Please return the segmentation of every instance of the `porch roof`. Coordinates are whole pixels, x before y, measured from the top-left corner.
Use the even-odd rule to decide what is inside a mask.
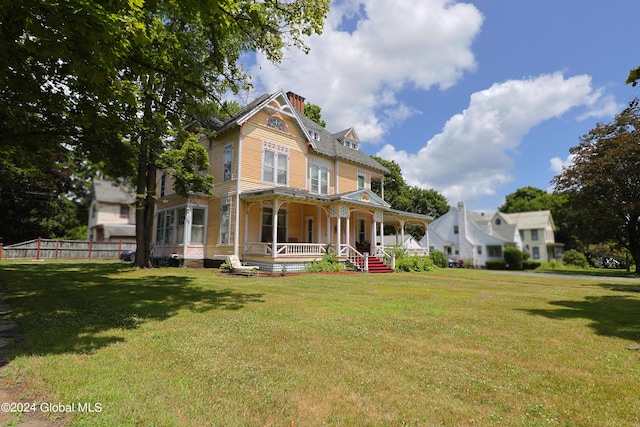
[[[403,211],[389,209],[385,212],[385,216],[389,216],[394,218],[406,220],[414,220],[422,222],[430,222],[434,220],[433,216],[421,214]]]
[[[270,188],[243,192],[240,196],[241,200],[252,201],[271,200],[275,198],[286,200],[323,205],[327,206],[333,203],[340,203],[382,211],[385,216],[397,219],[406,219],[424,222],[430,222],[434,219],[432,216],[414,213],[391,209],[390,205],[369,189],[362,189],[349,192],[332,195],[323,195],[312,193],[306,190],[288,187],[274,187]]]

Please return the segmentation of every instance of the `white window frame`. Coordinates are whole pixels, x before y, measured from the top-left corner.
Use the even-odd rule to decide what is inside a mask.
[[[156,220],[156,246],[169,246],[184,245],[184,231],[186,211],[187,205],[181,205],[174,208],[166,209],[158,212]],[[206,206],[198,205],[190,206],[192,215],[191,228],[188,233],[189,240],[189,244],[204,244],[206,237],[206,230],[207,210]],[[195,218],[201,220],[201,225]]]
[[[289,162],[289,148],[273,143],[267,141],[263,141],[262,174],[262,182],[273,184],[277,186],[287,186],[289,182],[289,171],[290,167]],[[272,160],[270,166],[268,160]]]
[[[233,144],[229,143],[225,145],[223,153],[223,181],[227,181],[232,179],[233,175]]]
[[[310,175],[310,190],[312,193],[326,195],[328,194],[329,182],[329,171],[328,167],[323,166],[316,164],[311,164],[310,167],[311,170]]]
[[[357,186],[358,190],[362,189],[366,189],[366,177],[364,174],[358,173],[357,178]]]
[[[220,236],[219,243],[221,245],[230,245],[230,228],[231,206],[231,202],[227,199],[223,199],[221,203],[220,226]]]

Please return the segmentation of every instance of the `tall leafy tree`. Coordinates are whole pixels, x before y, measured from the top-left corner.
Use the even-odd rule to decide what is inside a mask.
[[[586,244],[614,241],[629,251],[636,265],[640,264],[640,106],[637,98],[609,123],[599,124],[582,138],[579,145],[569,150],[574,157],[572,165],[564,169],[562,173],[554,178],[557,190],[569,196],[569,206],[574,213],[580,235]]]
[[[152,0],[145,2],[139,17],[145,28],[144,37],[137,38],[132,48],[131,65],[124,70],[125,81],[135,83],[139,89],[136,102],[139,121],[131,130],[131,146],[137,157],[136,172],[137,210],[136,223],[137,249],[136,262],[139,267],[148,267],[155,200],[157,171],[161,154],[172,146],[177,150],[171,158],[182,166],[172,170],[196,172],[204,166],[195,162],[192,169],[184,167],[186,158],[178,159],[181,154],[192,153],[194,159],[203,156],[193,154],[199,148],[192,144],[189,150],[181,150],[185,135],[181,128],[187,118],[208,108],[208,104],[218,101],[223,93],[229,90],[236,92],[248,85],[248,78],[239,62],[241,55],[248,51],[261,51],[272,61],[280,61],[285,47],[292,46],[305,49],[304,37],[320,32],[329,6],[328,0],[267,0],[259,2],[247,0],[197,1],[187,0],[180,2]],[[189,182],[193,187],[179,189],[186,192],[207,192],[207,177],[197,173],[190,173],[189,178],[177,179],[176,183]]]
[[[315,104],[305,103],[305,107],[304,114],[309,118],[324,128],[326,126],[326,122],[321,117],[321,107]]]
[[[577,238],[575,235],[575,228],[566,205],[568,195],[556,193],[549,193],[541,189],[530,186],[526,186],[518,189],[514,192],[506,196],[505,203],[498,208],[499,212],[509,213],[547,210],[551,211],[556,228],[555,237],[556,241],[566,244],[566,248],[576,248],[580,246]]]
[[[0,1],[0,47],[8,47],[0,55],[0,76],[6,88],[0,99],[0,116],[2,148],[21,150],[45,147],[56,153],[62,147],[69,148],[100,167],[108,176],[131,177],[137,192],[137,264],[141,267],[149,267],[156,176],[160,158],[165,151],[175,149],[177,154],[193,153],[193,146],[188,150],[181,150],[187,135],[182,126],[193,115],[203,116],[228,91],[236,92],[249,86],[249,77],[243,70],[239,58],[248,51],[262,51],[270,61],[279,62],[288,47],[307,49],[304,43],[307,36],[321,32],[330,0],[186,0],[178,2],[166,0],[130,0],[121,2],[74,0],[55,2],[27,0],[23,2]],[[194,185],[193,191],[203,188],[194,173],[187,181]]]

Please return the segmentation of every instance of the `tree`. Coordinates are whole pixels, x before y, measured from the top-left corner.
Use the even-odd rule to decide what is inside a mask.
[[[64,146],[101,168],[108,177],[129,177],[136,187],[137,262],[138,267],[149,267],[157,172],[162,153],[173,148],[177,156],[188,136],[183,128],[189,117],[206,115],[227,91],[237,92],[249,86],[249,76],[242,70],[241,56],[248,51],[261,51],[273,62],[281,61],[285,48],[292,47],[308,50],[303,41],[311,34],[320,33],[329,7],[329,0],[224,0],[213,2],[190,0],[177,2],[162,0],[130,0],[126,2],[88,2],[84,0],[69,0],[55,3],[27,0],[23,2],[1,2],[0,9],[1,34],[0,73],[5,89],[0,100],[0,115],[2,150],[27,150],[43,146],[55,152]],[[185,181],[198,187],[201,183],[195,174]],[[22,168],[38,165],[27,161]]]
[[[570,149],[574,159],[573,164],[565,168],[562,173],[554,178],[557,190],[569,196],[568,205],[575,215],[580,236],[586,244],[605,242],[613,240],[629,251],[637,266],[640,261],[640,112],[639,101],[635,98],[626,109],[617,115],[611,123],[604,124],[600,123],[588,133],[582,136],[579,145]]]
[[[518,189],[514,192],[506,196],[505,203],[498,208],[499,212],[509,213],[547,210],[551,211],[556,228],[555,237],[558,242],[564,243],[570,248],[574,248],[578,246],[573,224],[570,218],[570,213],[566,208],[567,195],[556,193],[549,193],[541,189],[535,187],[527,186]]]
[[[319,125],[324,128],[326,127],[326,123],[321,117],[321,109],[318,105],[309,103],[305,103],[304,115],[309,118]]]
[[[640,66],[632,69],[629,74],[625,83],[628,84],[632,84],[633,87],[635,87],[640,79]]]

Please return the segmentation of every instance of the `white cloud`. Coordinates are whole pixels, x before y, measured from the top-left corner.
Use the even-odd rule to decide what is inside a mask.
[[[430,89],[434,86],[445,89],[455,84],[465,72],[474,70],[477,65],[470,45],[479,32],[484,18],[474,5],[444,0],[397,0],[390,4],[387,0],[344,0],[332,4],[323,35],[309,38],[310,54],[306,55],[298,51],[290,51],[281,65],[277,68],[259,56],[250,74],[256,76],[255,87],[270,92],[280,89],[291,90],[305,97],[308,101],[321,106],[323,118],[335,129],[355,127],[362,139],[368,142],[379,142],[391,126],[395,126],[418,112],[398,100],[396,94],[406,88]]]
[[[569,167],[573,165],[575,155],[571,154],[563,161],[560,157],[554,157],[550,159],[550,169],[555,175],[562,173],[564,168]]]
[[[496,189],[512,180],[510,173],[515,164],[511,156],[517,150],[523,137],[535,126],[548,119],[561,116],[573,107],[594,105],[594,91],[591,86],[591,78],[585,74],[565,79],[560,72],[521,80],[511,80],[493,85],[488,89],[472,94],[468,108],[448,120],[441,133],[435,136],[414,155],[388,144],[377,153],[380,157],[398,162],[408,184],[423,187],[431,187],[441,192],[453,202],[460,200],[472,201],[484,196],[495,194]],[[551,162],[556,167],[558,160]]]

